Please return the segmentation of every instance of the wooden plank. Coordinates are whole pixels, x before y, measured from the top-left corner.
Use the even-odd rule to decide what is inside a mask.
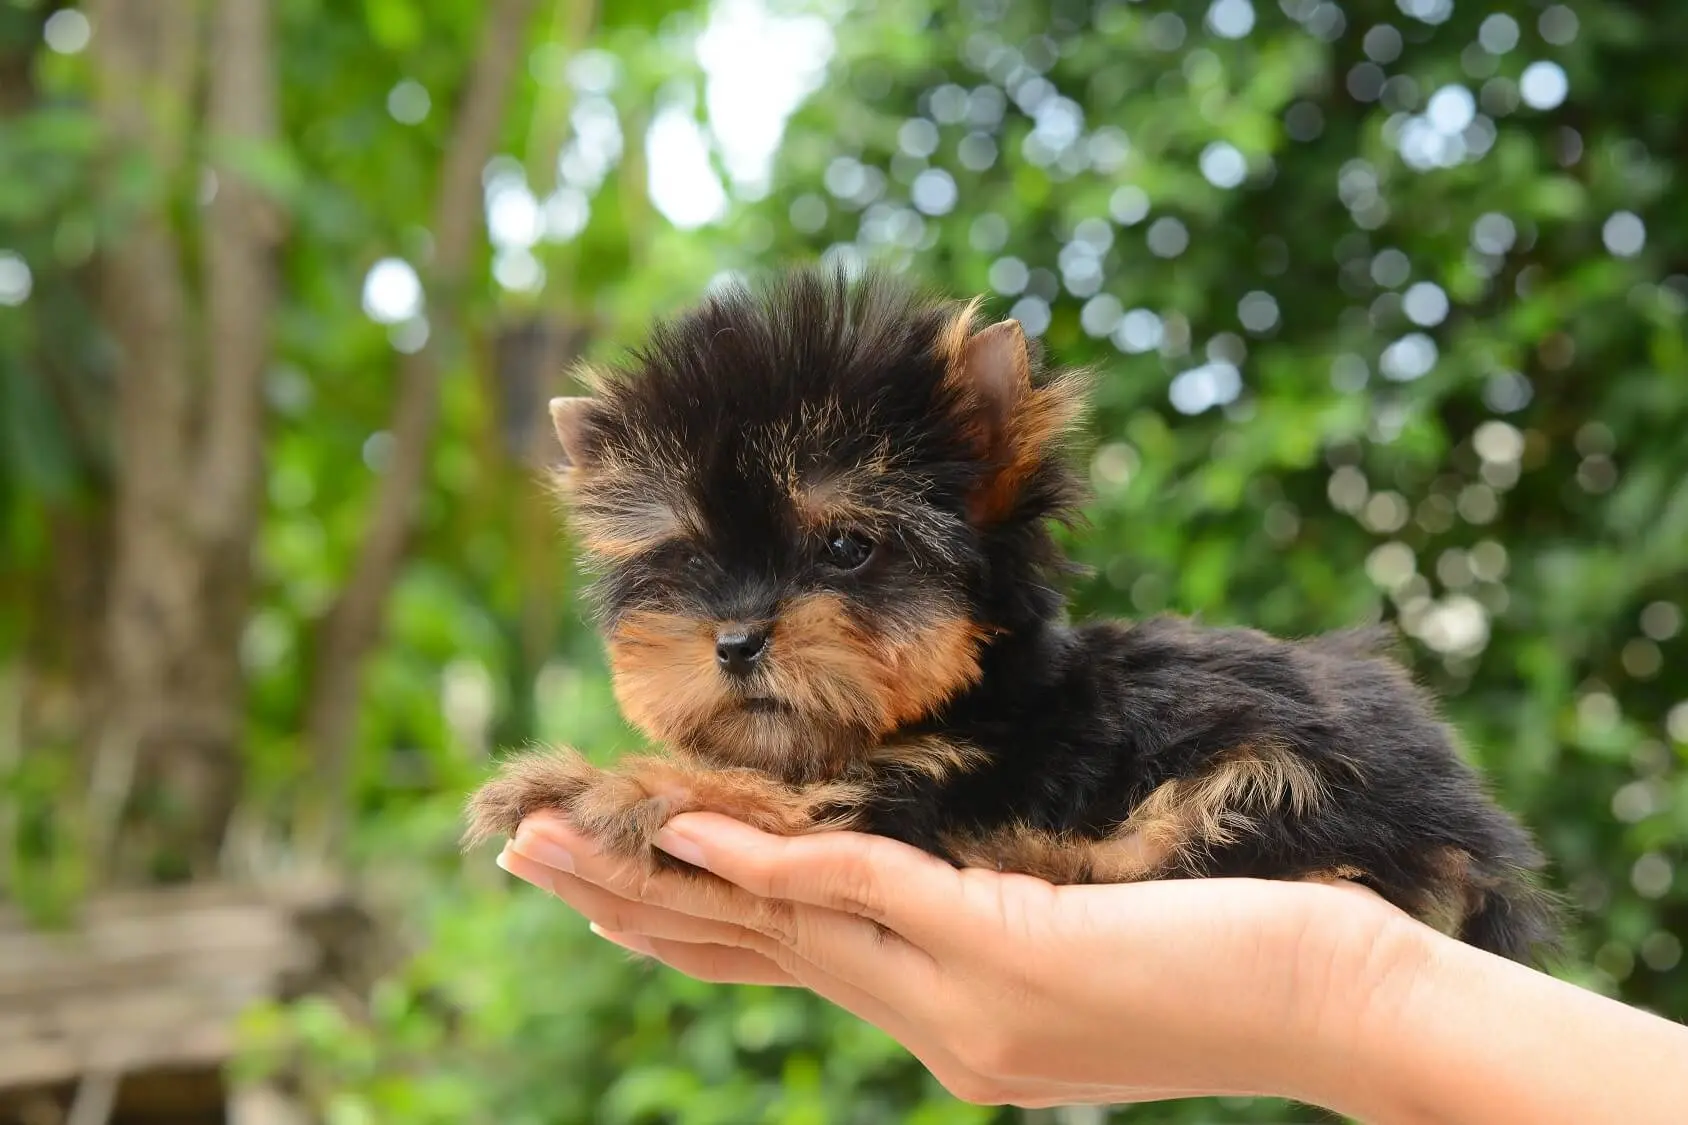
[[[28,976],[9,974],[0,977],[0,1012],[7,1014],[90,993],[102,993],[136,984],[189,986],[198,981],[258,976],[268,981],[309,967],[316,955],[307,938],[297,932],[277,929],[262,941],[241,945],[183,946],[173,950],[149,950],[124,958],[90,957],[79,961],[71,951],[60,951],[51,956],[25,956],[19,958],[36,966]]]
[[[227,1117],[229,1125],[311,1125],[311,1116],[298,1101],[269,1084],[234,1089],[228,1100]]]
[[[237,1021],[250,1006],[276,994],[284,976],[309,969],[321,955],[301,923],[301,914],[336,902],[337,891],[322,884],[297,884],[278,890],[215,885],[109,895],[90,902],[73,928],[61,932],[27,927],[15,910],[0,909],[0,1089],[68,1083],[91,1074],[221,1065],[234,1047]]]
[[[263,904],[287,910],[301,910],[335,901],[346,894],[343,885],[327,877],[298,876],[256,884],[208,882],[104,892],[91,896],[78,906],[76,923],[71,930],[82,930],[113,919],[127,919],[233,905]],[[0,932],[28,931],[49,934],[67,932],[37,927],[17,905],[0,901]]]
[[[155,1069],[221,1066],[231,1055],[236,1044],[230,1020],[214,1018],[191,1024],[151,1030],[148,1035],[124,1042],[76,1042],[60,1039],[42,1040],[10,1047],[0,1057],[0,1089],[45,1086],[72,1081],[85,1072],[104,1067],[116,1067],[127,1073]]]

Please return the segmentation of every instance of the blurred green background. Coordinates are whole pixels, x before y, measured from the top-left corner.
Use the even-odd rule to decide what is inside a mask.
[[[1395,621],[1500,793],[1539,833],[1579,916],[1574,979],[1676,1018],[1688,1017],[1688,638],[1688,204],[1685,200],[1688,6],[1607,0],[877,0],[146,0],[0,0],[0,893],[52,926],[100,889],[329,870],[356,881],[399,948],[366,985],[252,1010],[237,1077],[285,1071],[316,1119],[339,1124],[1101,1122],[1091,1110],[1029,1114],[957,1104],[879,1033],[798,994],[703,985],[631,964],[561,908],[456,849],[459,804],[501,750],[551,739],[607,756],[637,742],[615,713],[596,642],[580,621],[569,544],[535,477],[549,451],[544,399],[569,390],[568,363],[637,343],[646,323],[727,276],[813,256],[889,266],[1018,318],[1061,359],[1104,372],[1087,456],[1098,497],[1073,549],[1095,572],[1074,589],[1079,611],[1131,615],[1168,609],[1295,634],[1377,618]],[[1147,1123],[1306,1121],[1309,1112],[1262,1100],[1133,1107],[1114,1116]]]

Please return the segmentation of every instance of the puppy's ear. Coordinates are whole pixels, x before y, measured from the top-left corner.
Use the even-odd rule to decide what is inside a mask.
[[[969,503],[969,516],[977,526],[995,522],[1011,515],[1026,483],[1082,411],[1086,380],[1076,373],[1066,373],[1044,386],[1033,386],[1031,346],[1019,321],[1010,319],[971,331],[976,303],[963,312],[945,338],[946,383],[955,395],[955,408],[985,470]]]
[[[1007,435],[1016,410],[1031,392],[1030,356],[1023,328],[1017,320],[1010,319],[988,326],[970,337],[963,346],[960,362],[955,373],[973,400],[972,406],[983,415],[982,421],[995,436]]]
[[[587,467],[590,463],[589,437],[595,400],[589,397],[559,397],[551,399],[548,405],[555,432],[564,453],[563,467],[576,470]]]
[[[1030,358],[1024,331],[1018,321],[1006,320],[974,331],[979,300],[974,300],[958,313],[940,339],[939,349],[946,369],[944,384],[952,396],[952,407],[978,458],[987,462],[999,460],[1006,453],[1015,410],[1031,391]]]

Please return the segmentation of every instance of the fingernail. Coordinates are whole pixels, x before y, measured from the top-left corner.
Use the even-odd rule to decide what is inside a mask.
[[[699,845],[670,828],[666,827],[659,831],[655,841],[657,847],[679,859],[696,867],[708,870],[708,866],[703,852]]]
[[[511,846],[517,853],[534,862],[560,872],[572,873],[576,870],[573,855],[560,846],[531,832],[520,832]]]
[[[607,932],[595,922],[589,924],[589,929],[597,936],[611,943],[643,956],[655,957],[656,953],[653,946],[647,939],[633,935]]]
[[[556,889],[553,870],[516,851],[513,845],[507,845],[496,859],[497,866],[512,876],[549,894],[556,895]]]

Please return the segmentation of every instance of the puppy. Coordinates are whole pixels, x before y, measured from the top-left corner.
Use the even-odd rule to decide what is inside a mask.
[[[1420,919],[1481,948],[1523,961],[1551,948],[1558,928],[1554,900],[1536,886],[1543,860],[1527,832],[1490,800],[1430,702],[1383,652],[1388,634],[1362,630],[1288,642],[1245,628],[1202,628],[1182,619],[1069,624],[1059,583],[1070,570],[1051,528],[1075,517],[1084,492],[1063,445],[1085,407],[1086,377],[1047,369],[1014,320],[981,326],[977,310],[912,294],[888,281],[793,271],[762,291],[725,290],[656,331],[621,368],[591,374],[591,397],[554,400],[551,409],[565,461],[556,478],[588,566],[619,707],[663,752],[600,769],[568,750],[514,757],[470,800],[468,843],[513,831],[526,814],[553,808],[616,854],[682,867],[650,843],[667,818],[690,809],[721,812],[780,835],[848,828],[900,839],[959,865],[1027,873],[1061,884],[1220,876],[1353,878]]]

